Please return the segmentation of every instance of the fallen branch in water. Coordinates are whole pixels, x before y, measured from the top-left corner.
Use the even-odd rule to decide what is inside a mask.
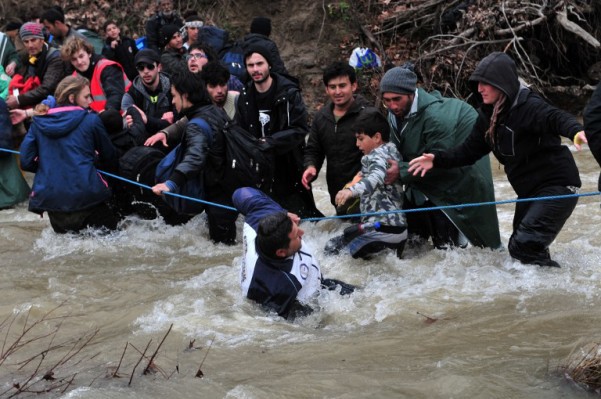
[[[208,355],[209,351],[211,348],[215,338],[215,335],[214,335],[208,347],[207,346],[207,351],[200,364],[195,376],[198,378],[202,378],[204,375],[204,374],[201,369]]]

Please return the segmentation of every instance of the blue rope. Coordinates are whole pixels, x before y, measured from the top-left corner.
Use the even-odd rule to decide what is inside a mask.
[[[303,221],[315,221],[363,217],[376,216],[381,216],[389,214],[422,212],[449,209],[458,209],[470,207],[487,206],[499,205],[522,202],[528,202],[579,197],[585,197],[601,195],[600,191],[562,195],[536,197],[507,200],[451,205],[389,211],[382,212],[364,213],[331,216],[310,218],[304,218]],[[237,209],[229,206],[169,192],[164,192],[164,194],[221,208],[238,212]],[[133,181],[111,173],[99,170],[101,174],[150,190],[152,187]],[[0,148],[1,151],[19,154],[19,152],[7,149]]]

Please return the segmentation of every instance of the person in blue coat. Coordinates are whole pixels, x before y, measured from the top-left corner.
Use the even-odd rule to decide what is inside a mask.
[[[275,311],[279,315],[290,320],[300,316],[310,314],[312,310],[308,303],[320,288],[336,289],[337,285],[341,286],[340,295],[349,294],[355,290],[353,286],[334,279],[323,279],[318,261],[313,254],[311,249],[303,239],[304,232],[299,226],[300,218],[296,215],[288,212],[260,190],[248,187],[236,189],[233,195],[234,206],[245,216],[243,231],[245,253],[243,257],[241,271],[241,288],[246,297],[262,305],[266,310]]]
[[[106,204],[111,196],[111,191],[106,181],[98,171],[97,164],[103,163],[104,166],[114,165],[119,155],[112,143],[98,115],[87,110],[91,102],[89,82],[86,78],[79,76],[70,76],[63,79],[57,87],[54,98],[50,97],[45,103],[36,106],[34,119],[21,145],[21,169],[35,173],[29,204],[29,211],[42,215],[47,212],[54,231],[58,233],[77,232],[87,227],[116,229],[119,219],[118,215]]]

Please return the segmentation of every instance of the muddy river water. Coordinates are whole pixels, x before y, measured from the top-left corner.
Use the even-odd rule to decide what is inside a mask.
[[[321,250],[326,240],[344,228],[336,219],[304,225],[306,241],[315,248],[324,274],[363,287],[347,298],[325,291],[315,300],[316,313],[291,323],[263,311],[240,296],[238,276],[242,243],[232,247],[211,244],[203,214],[182,227],[170,227],[158,220],[128,219],[124,230],[105,236],[55,235],[47,221],[27,211],[26,203],[0,213],[0,344],[3,352],[17,340],[24,344],[0,364],[0,398],[16,393],[13,383],[30,384],[30,392],[70,380],[64,394],[61,387],[41,397],[90,398],[332,398],[588,398],[592,395],[568,382],[558,370],[572,352],[601,339],[601,213],[599,196],[583,197],[550,251],[563,268],[553,269],[523,265],[512,260],[506,251],[496,252],[484,249],[409,251],[401,261],[392,252],[382,254],[370,261],[354,260],[347,254],[327,258]],[[596,192],[599,167],[587,149],[576,155],[583,182],[583,192]],[[496,160],[492,160],[497,200],[516,198]],[[497,206],[504,246],[509,238],[514,206],[510,204]],[[332,215],[323,180],[318,181],[315,192],[319,208]],[[142,373],[165,334],[148,375]],[[51,370],[55,379],[33,384]],[[237,236],[241,236],[242,221],[239,217]],[[138,364],[147,345],[146,358]],[[204,378],[195,377],[200,367]]]

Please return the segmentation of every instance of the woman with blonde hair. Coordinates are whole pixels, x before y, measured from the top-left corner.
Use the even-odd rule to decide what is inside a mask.
[[[70,76],[63,79],[57,87],[54,98],[51,97],[35,107],[35,116],[21,146],[21,169],[35,173],[29,205],[29,210],[40,215],[47,211],[54,231],[58,233],[77,232],[87,227],[115,229],[119,220],[118,215],[105,203],[111,196],[111,191],[107,183],[99,173],[95,165],[100,162],[109,165],[118,160],[118,152],[113,145],[98,115],[88,111],[91,101],[89,82],[86,78],[79,76]]]

